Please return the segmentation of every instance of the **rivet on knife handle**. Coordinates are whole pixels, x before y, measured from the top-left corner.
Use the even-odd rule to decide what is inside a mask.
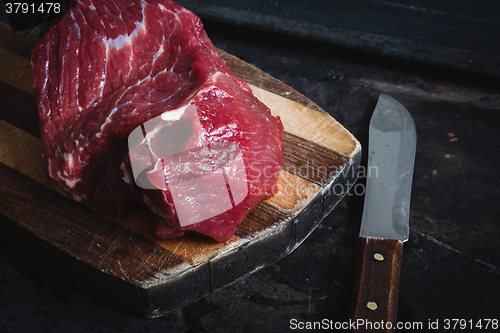
[[[403,243],[397,240],[367,237],[358,237],[357,252],[358,255],[355,275],[356,279],[354,287],[351,308],[351,319],[360,324],[353,332],[394,332],[397,324],[397,311],[399,288],[399,281],[401,262],[403,247]]]

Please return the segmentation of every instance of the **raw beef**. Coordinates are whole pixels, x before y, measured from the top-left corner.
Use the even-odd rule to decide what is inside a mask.
[[[253,96],[249,87],[241,80],[230,75],[228,68],[208,38],[199,19],[192,13],[168,0],[128,1],[80,0],[43,38],[33,51],[34,86],[39,111],[44,169],[52,186],[67,197],[95,207],[108,214],[124,214],[142,200],[161,218],[156,233],[161,238],[179,237],[187,230],[200,232],[222,242],[230,238],[249,211],[265,199],[275,194],[278,175],[283,165],[284,133],[279,117],[273,117],[268,108]],[[143,132],[140,141],[133,140],[133,130]],[[145,146],[148,155],[141,155]],[[138,176],[137,170],[145,172]]]

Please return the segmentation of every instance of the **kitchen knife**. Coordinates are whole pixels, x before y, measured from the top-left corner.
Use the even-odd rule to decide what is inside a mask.
[[[366,171],[367,179],[362,221],[357,246],[358,253],[351,309],[351,317],[356,324],[356,332],[384,331],[389,332],[395,331],[396,325],[400,270],[404,242],[409,238],[409,215],[411,187],[416,146],[416,130],[414,122],[410,114],[399,102],[385,94],[381,94],[370,122],[369,131],[368,166]]]

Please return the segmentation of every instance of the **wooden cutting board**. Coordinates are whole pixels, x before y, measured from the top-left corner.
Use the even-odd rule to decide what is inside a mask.
[[[218,243],[200,234],[188,234],[181,238],[161,241],[155,235],[156,216],[143,206],[120,218],[101,215],[93,210],[65,198],[49,187],[42,169],[37,111],[32,86],[33,81],[30,63],[30,53],[36,41],[0,23],[0,233],[5,239],[38,261],[52,268],[88,292],[119,307],[145,317],[155,317],[199,299],[281,259],[300,245],[345,194],[356,178],[361,152],[360,143],[334,119],[305,97],[276,79],[254,67],[220,50],[233,73],[251,85],[255,95],[269,107],[274,115],[280,115],[285,128],[285,166],[279,178],[279,194],[262,203],[249,214],[234,236],[227,243]]]

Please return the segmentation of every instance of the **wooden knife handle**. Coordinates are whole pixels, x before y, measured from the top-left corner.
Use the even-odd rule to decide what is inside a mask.
[[[358,254],[355,272],[355,283],[352,292],[350,314],[350,318],[357,323],[365,323],[362,325],[356,325],[356,329],[351,332],[396,332],[397,309],[399,292],[400,271],[403,248],[403,243],[397,240],[366,237],[358,237],[357,252]]]

